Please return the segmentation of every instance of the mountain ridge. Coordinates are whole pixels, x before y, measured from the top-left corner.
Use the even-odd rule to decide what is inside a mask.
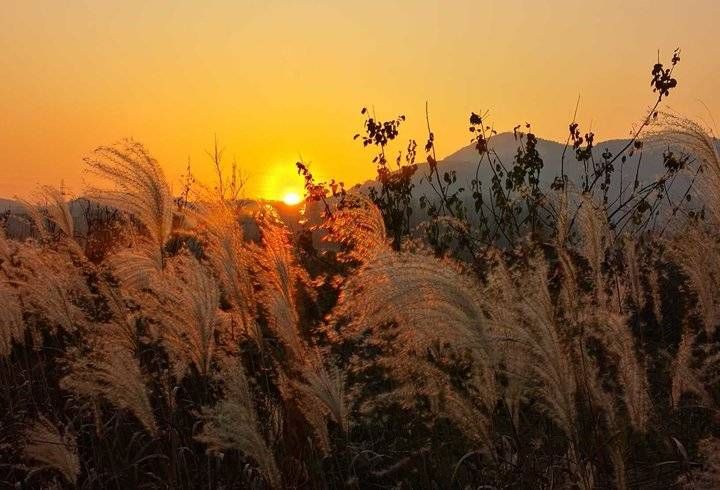
[[[458,185],[467,190],[475,176],[475,171],[479,170],[478,176],[483,183],[489,182],[492,175],[485,159],[479,168],[480,156],[472,143],[451,153],[438,161],[438,167],[443,172],[455,171]],[[560,176],[562,154],[566,147],[564,143],[538,137],[537,150],[543,160],[543,168],[540,175],[541,186],[550,184],[556,176]],[[504,132],[490,137],[488,145],[507,167],[512,162],[519,146],[524,143],[511,132]],[[640,168],[639,181],[647,181],[663,171],[662,151],[659,146],[643,149],[643,163]],[[569,145],[566,151],[564,172],[572,182],[583,176],[583,165],[576,160],[573,146]],[[615,155],[632,140],[619,138],[599,142],[594,145],[598,155],[607,149]],[[418,168],[413,179],[417,191],[432,191],[423,178],[429,174],[428,162],[418,162]],[[364,189],[374,184],[375,179],[371,179],[352,187]],[[628,159],[625,166],[630,166],[636,161]]]

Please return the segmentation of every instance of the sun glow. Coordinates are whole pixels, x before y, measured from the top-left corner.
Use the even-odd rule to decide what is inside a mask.
[[[283,202],[287,205],[292,206],[296,205],[300,203],[302,199],[299,193],[291,191],[286,193],[285,193],[282,199]]]

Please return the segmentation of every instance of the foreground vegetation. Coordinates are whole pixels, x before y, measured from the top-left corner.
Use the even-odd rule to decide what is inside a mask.
[[[493,178],[464,189],[436,162],[430,129],[425,148],[433,196],[412,196],[417,143],[411,141],[393,169],[387,158],[403,118],[381,123],[367,114],[360,142],[375,151],[379,179],[367,194],[347,192],[341,184],[316,182],[306,164],[297,165],[306,182],[307,220],[293,233],[272,208],[238,199],[236,175],[224,176],[218,152],[213,152],[219,179],[215,189],[201,189],[188,178],[182,197],[174,198],[160,166],[139,143],[128,141],[93,151],[86,164],[106,185],[86,191],[86,212],[79,220],[60,191],[43,187],[41,205],[26,203],[31,238],[0,234],[0,476],[6,486],[108,488],[371,488],[488,488],[717,487],[720,483],[720,292],[720,162],[715,141],[702,126],[675,115],[659,113],[659,105],[676,85],[671,68],[655,65],[652,74],[657,100],[622,153],[595,155],[592,134],[569,125],[568,162],[585,168],[581,182],[570,182],[562,170],[548,190],[539,183],[544,165],[533,134],[516,128],[518,151],[514,162],[501,162],[492,149],[493,132],[480,113],[469,118],[479,163],[492,169]],[[612,181],[642,165],[643,145],[664,145],[662,171],[654,182]],[[470,191],[476,204],[468,210],[460,196]],[[420,225],[412,226],[411,215],[425,213]],[[670,187],[687,184],[675,200]]]

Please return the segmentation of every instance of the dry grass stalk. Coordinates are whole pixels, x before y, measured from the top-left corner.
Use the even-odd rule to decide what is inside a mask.
[[[232,306],[245,332],[252,337],[261,348],[263,343],[262,335],[256,320],[257,311],[255,294],[250,273],[253,265],[253,256],[244,240],[243,234],[236,208],[225,201],[203,204],[196,216],[197,220],[201,225],[201,229],[207,233],[207,248],[206,253],[214,270],[218,277],[225,297]]]
[[[347,258],[357,260],[367,260],[374,252],[389,249],[389,243],[386,234],[384,220],[380,211],[368,197],[358,193],[350,193],[346,196],[343,206],[338,209],[322,224],[329,234],[322,239],[330,242],[340,244],[348,249]]]
[[[103,188],[92,188],[88,190],[88,197],[108,206],[118,209],[129,214],[143,225],[152,244],[161,250],[172,232],[174,203],[171,192],[163,171],[159,164],[140,143],[130,140],[125,140],[112,146],[98,147],[85,161],[91,171],[110,185]]]
[[[110,323],[94,326],[87,334],[88,350],[75,350],[69,363],[69,374],[61,380],[61,387],[76,394],[93,400],[104,399],[118,409],[127,410],[137,418],[149,433],[155,435],[157,431],[157,426],[149,398],[144,375],[141,371],[136,352],[139,344],[135,329],[133,316],[128,313],[121,299],[115,291],[105,288],[106,297],[113,316]]]
[[[273,453],[261,432],[250,389],[246,375],[242,366],[237,360],[225,359],[223,363],[222,375],[225,387],[225,393],[223,398],[215,407],[203,409],[204,428],[197,439],[208,446],[211,451],[217,452],[229,450],[237,450],[254,459],[265,476],[272,488],[281,488],[281,477]]]
[[[666,148],[676,153],[683,153],[694,157],[696,161],[685,170],[691,171],[699,167],[702,169],[702,179],[698,180],[699,194],[706,207],[707,213],[715,225],[720,224],[720,155],[718,150],[716,137],[711,130],[697,122],[674,113],[664,112],[659,114],[657,121],[647,135],[648,142],[662,148]]]
[[[486,434],[488,421],[481,413],[493,406],[498,397],[495,381],[495,356],[490,349],[492,343],[482,307],[482,293],[453,263],[426,256],[387,251],[377,252],[346,281],[330,321],[349,320],[340,334],[349,339],[359,339],[373,332],[376,327],[392,323],[397,326],[397,338],[393,341],[398,351],[383,361],[401,384],[392,396],[402,403],[413,405],[413,397],[420,393],[442,402],[443,397],[447,402],[442,414],[456,421],[461,429],[471,429],[463,425],[469,411],[475,411],[484,424],[482,428],[473,428],[471,432]],[[477,395],[480,409],[469,399],[452,394],[443,396],[441,392],[448,382],[446,375],[423,356],[427,351],[436,352],[437,342],[447,343],[459,352],[469,354],[472,360],[472,385]],[[485,438],[482,443],[490,444]]]
[[[153,282],[154,298],[151,302],[152,315],[158,323],[155,329],[155,334],[169,353],[173,364],[173,370],[178,379],[182,378],[190,366],[194,367],[201,376],[209,375],[216,348],[216,333],[222,326],[224,318],[219,308],[220,290],[214,277],[195,258],[188,256],[179,256],[169,263],[165,272]]]
[[[23,451],[25,458],[40,464],[40,466],[35,466],[36,471],[49,468],[59,471],[70,485],[75,485],[81,470],[79,458],[77,452],[77,445],[73,434],[68,430],[64,434],[52,423],[42,416],[34,425],[24,433],[26,441]]]
[[[255,263],[258,269],[257,276],[261,289],[259,300],[268,313],[270,326],[274,334],[281,340],[292,356],[299,360],[304,358],[306,350],[298,329],[299,320],[296,302],[297,286],[299,282],[305,278],[304,271],[297,266],[287,228],[279,220],[274,211],[267,209],[258,217],[262,231],[262,247],[256,247],[254,251]]]
[[[13,343],[20,344],[24,343],[25,325],[22,315],[22,309],[16,291],[6,283],[0,282],[0,359],[7,357],[11,352]]]

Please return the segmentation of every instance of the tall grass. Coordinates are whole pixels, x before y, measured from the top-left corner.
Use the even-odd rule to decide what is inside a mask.
[[[36,235],[24,241],[0,234],[0,371],[3,480],[31,486],[221,488],[364,487],[505,487],[584,488],[688,485],[712,487],[718,482],[720,351],[718,345],[720,254],[718,230],[720,160],[712,137],[693,122],[669,115],[650,137],[698,157],[688,174],[703,166],[700,188],[708,220],[687,215],[662,232],[617,227],[602,199],[561,186],[547,196],[555,221],[546,235],[536,225],[518,242],[479,243],[466,235],[459,254],[424,235],[387,235],[382,210],[363,194],[324,196],[322,218],[306,203],[316,222],[294,233],[272,208],[206,193],[176,204],[159,164],[141,144],[129,141],[96,150],[86,162],[106,183],[86,195],[123,213],[105,253],[91,259],[65,197],[59,190],[43,188],[44,202],[26,204]],[[437,224],[452,219],[454,233],[471,229],[459,217],[436,216]]]

